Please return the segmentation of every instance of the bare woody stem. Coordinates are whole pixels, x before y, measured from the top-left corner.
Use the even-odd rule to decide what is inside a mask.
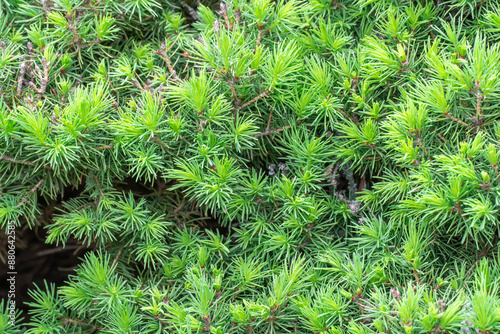
[[[290,128],[291,126],[289,125],[282,128],[276,129],[265,129],[267,130],[258,134],[253,135],[252,137],[259,137],[273,134],[281,132]]]
[[[43,95],[46,91],[47,86],[49,81],[49,68],[51,64],[49,61],[48,63],[46,58],[42,58],[43,73],[43,77],[41,79],[40,94]]]
[[[479,89],[478,88],[478,92],[476,95],[476,117],[479,121],[483,114],[482,115],[482,110],[481,108],[483,96],[480,93]]]
[[[476,80],[474,88],[475,88],[475,90],[471,89],[470,92],[474,95],[476,96],[476,117],[477,121],[480,121],[482,116],[483,116],[482,109],[481,110],[482,99],[484,99],[484,97],[480,88],[480,82]]]
[[[95,150],[100,150],[113,149],[113,145],[104,145],[102,146],[100,146],[93,149]]]
[[[34,163],[30,161],[24,161],[20,160],[4,155],[3,154],[0,158],[9,162],[21,164],[31,166],[35,166],[35,163]]]
[[[168,51],[166,48],[166,44],[162,42],[160,50],[155,51],[154,54],[158,54],[158,55],[162,56],[166,64],[168,69],[175,81],[181,81],[175,70],[172,65],[170,61],[170,58],[167,53]]]
[[[236,101],[237,99],[237,94],[234,84],[233,79],[227,80],[228,83],[231,91],[232,97],[232,99]]]
[[[37,87],[36,86],[32,81],[28,81],[26,84],[31,87],[40,95],[42,95],[43,94],[41,89],[40,89]]]
[[[430,130],[434,131],[436,135],[437,135],[439,139],[443,141],[445,144],[447,141],[447,140],[432,127],[431,126]]]
[[[25,195],[18,204],[18,206],[19,206],[23,205],[26,201],[29,195],[30,195],[36,192],[37,190],[42,184],[44,180],[43,178],[28,192],[29,193]]]
[[[273,110],[274,109],[270,108],[270,111],[267,124],[266,131],[269,131],[271,124],[273,112]]]
[[[49,70],[51,63],[45,58],[42,59],[43,74],[42,72],[36,63],[34,65],[35,71],[40,80],[40,89],[31,80],[29,81],[24,78],[27,71],[29,75],[33,75],[27,61],[24,61],[24,58],[21,58],[22,63],[20,69],[18,78],[17,91],[17,96],[21,95],[23,84],[31,87],[41,96],[46,92],[47,86],[49,82]],[[33,62],[31,58],[32,57],[28,57],[29,62]]]
[[[134,85],[137,88],[142,91],[145,91],[145,89],[141,86],[137,80],[138,79],[136,79],[132,77],[130,80]]]
[[[17,94],[17,96],[20,96],[21,94],[23,84],[24,80],[24,76],[26,72],[27,66],[28,66],[26,62],[25,61],[24,57],[21,57],[20,60],[22,62],[20,66],[20,69],[18,77]]]
[[[96,175],[94,174],[93,176],[96,183],[98,187],[98,189],[102,198],[106,197],[105,196],[102,189],[101,185]]]
[[[254,103],[260,99],[266,97],[268,97],[270,92],[267,88],[266,90],[249,101],[243,104],[240,109],[241,110]]]
[[[79,325],[88,326],[94,330],[102,330],[104,329],[100,326],[93,325],[85,321],[77,319],[65,318],[60,319],[64,321],[62,322],[66,324],[69,323],[74,323]]]
[[[199,18],[199,16],[196,10],[192,7],[188,5],[185,1],[181,1],[180,4],[187,9],[189,14],[194,20],[198,20]],[[153,17],[152,15],[149,19]],[[145,22],[144,20],[143,22]]]
[[[345,111],[339,108],[336,109],[336,110],[343,115],[346,119],[354,121],[355,123],[359,123],[359,120],[355,116],[353,117],[349,116]]]
[[[236,91],[234,83],[234,77],[226,81],[228,82],[231,92],[231,97],[233,101],[234,108],[233,119],[235,125],[236,123],[236,122],[238,115],[238,111],[240,108],[239,104],[241,100],[238,97],[237,91]]]
[[[0,41],[1,56],[3,57],[6,51],[7,47],[5,41]]]
[[[363,161],[376,160],[383,158],[380,156],[372,156],[370,157],[366,157],[362,159]]]
[[[465,277],[466,278],[470,277],[472,273],[475,269],[480,260],[487,255],[490,249],[488,245],[486,245],[478,255],[477,259],[474,263],[470,268],[466,274]]]
[[[232,28],[231,27],[227,13],[227,5],[225,3],[221,2],[220,5],[220,11],[219,13],[223,15],[225,23],[226,26],[228,30]]]
[[[123,248],[121,248],[118,252],[115,257],[112,265],[111,268],[115,268],[119,259],[119,258],[123,251]]]
[[[444,114],[445,117],[465,127],[470,128],[470,125],[466,123],[465,122],[460,120],[453,116],[448,112]]]
[[[417,270],[413,269],[413,274],[415,278],[417,285],[418,285],[422,284],[420,282],[419,276]]]
[[[154,138],[157,143],[162,147],[162,149],[171,154],[173,154],[169,148],[161,141],[158,135],[157,134]]]
[[[28,166],[33,166],[37,167],[41,165],[35,163],[31,161],[26,161],[20,160],[10,157],[6,155],[2,155],[0,158],[1,159],[9,162],[16,163]],[[49,166],[45,166],[44,164],[43,168],[50,170],[55,170]],[[60,170],[63,170],[61,167]]]
[[[256,43],[256,50],[259,47],[262,39],[263,28],[264,27],[260,26],[258,28],[258,33]]]
[[[363,298],[362,294],[355,293],[353,299],[354,302],[358,305],[360,312],[362,315],[366,314],[365,310],[365,306],[362,302]]]
[[[260,133],[251,136],[257,138],[263,136],[279,133],[291,128],[291,125],[284,126],[283,128],[274,129],[270,129],[271,120],[272,116],[272,109],[271,112],[270,112],[267,125],[266,130]],[[300,124],[302,121],[303,120],[298,120],[296,123],[296,125]]]

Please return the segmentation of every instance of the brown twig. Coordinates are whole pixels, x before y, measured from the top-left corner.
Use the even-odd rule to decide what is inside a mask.
[[[268,97],[270,93],[270,92],[267,88],[266,90],[249,101],[243,104],[240,108],[240,110],[244,109],[245,108],[251,104],[252,104],[262,98]]]
[[[240,23],[241,16],[241,12],[240,9],[236,9],[238,10],[235,10],[234,15],[235,21],[238,26]]]
[[[227,80],[227,81],[229,85],[232,95],[232,99],[236,101],[237,99],[237,94],[234,84],[233,80],[235,79],[233,78],[229,80]]]
[[[36,86],[32,81],[26,81],[25,79],[25,84],[31,87],[40,95],[42,95],[42,90],[37,87]]]
[[[63,318],[60,320],[63,320],[63,326],[65,326],[69,323],[74,323],[79,325],[88,326],[92,328],[94,330],[102,330],[104,329],[100,326],[94,325],[88,322],[82,320],[69,318]]]
[[[476,116],[478,120],[479,120],[482,115],[481,105],[482,97],[482,96],[478,94],[476,98]]]
[[[370,157],[366,157],[361,160],[365,161],[372,160],[377,160],[383,158],[380,156],[374,156]]]
[[[479,254],[477,259],[467,272],[465,276],[467,278],[471,275],[473,271],[476,267],[478,262],[484,257],[488,254],[489,250],[490,249],[488,245],[485,245],[485,246]]]
[[[271,107],[270,110],[267,124],[266,131],[269,131],[272,119],[272,113],[273,109]]]
[[[473,93],[476,97],[476,115],[477,121],[480,121],[483,115],[481,107],[482,103],[482,100],[484,97],[479,87],[479,81],[476,81],[475,86],[476,90],[475,94],[473,91]]]
[[[30,189],[29,193],[24,196],[18,204],[18,206],[19,206],[23,205],[26,201],[29,195],[35,193],[36,190],[40,187],[44,180],[43,178],[31,189]]]
[[[18,77],[17,93],[17,97],[21,95],[22,88],[24,81],[24,76],[26,72],[28,64],[27,66],[27,64],[24,57],[20,57],[20,61],[22,62],[20,66],[20,69]]]
[[[113,149],[113,145],[105,145],[101,146],[98,147],[92,149],[96,150],[100,150]]]
[[[257,138],[263,136],[269,135],[281,132],[290,128],[292,127],[289,125],[282,128],[276,129],[266,129],[266,131],[253,135],[251,136]]]
[[[96,175],[94,173],[93,177],[98,187],[98,189],[100,193],[102,198],[106,197],[105,196],[102,190],[102,188],[98,179]]]
[[[1,53],[2,57],[3,57],[6,51],[7,47],[5,41],[0,41],[0,45]]]
[[[354,121],[355,123],[359,123],[359,119],[355,116],[352,117],[347,114],[344,110],[337,108],[336,110],[342,114],[346,119]]]
[[[24,161],[20,160],[4,155],[3,154],[0,158],[9,162],[21,164],[29,166],[33,166],[38,167],[41,166],[30,161]],[[44,165],[43,168],[50,170],[55,170],[49,166]],[[65,171],[61,168],[60,169],[61,171]]]
[[[188,5],[185,1],[181,1],[180,4],[185,7],[187,8],[189,14],[192,18],[192,19],[196,21],[199,20],[199,16],[197,11],[192,7]]]
[[[199,118],[199,124],[198,133],[201,133],[203,130],[204,118],[203,120],[200,116]]]
[[[175,43],[175,40],[168,50],[166,48],[166,43],[162,43],[161,46],[160,50],[155,51],[153,54],[157,54],[163,57],[168,69],[175,81],[181,81],[172,65],[170,61],[170,59],[167,53],[170,49]]]
[[[220,11],[217,13],[223,16],[225,23],[226,26],[228,30],[232,28],[230,24],[229,19],[227,13],[227,6],[224,2],[220,2]]]
[[[413,269],[413,274],[415,278],[417,285],[420,285],[421,284],[420,281],[418,273],[416,269]]]
[[[121,248],[118,252],[114,259],[113,263],[111,267],[112,268],[114,269],[116,265],[123,250],[123,248]]]
[[[81,245],[68,245],[70,246],[61,247],[50,249],[40,251],[35,254],[37,255],[35,256],[42,257],[49,255],[67,251],[69,250],[73,250],[77,249],[81,247]]]
[[[47,86],[49,82],[49,70],[51,63],[46,61],[48,60],[46,58],[42,58],[43,75],[44,76],[40,78],[41,85],[40,86],[40,95],[43,95],[46,91]]]
[[[34,163],[30,161],[24,161],[20,160],[4,155],[3,154],[0,158],[7,161],[20,164],[31,166],[35,166],[35,163]]]
[[[138,79],[136,79],[132,77],[130,80],[134,85],[136,87],[142,91],[145,91],[145,89],[141,86],[137,80]]]
[[[460,120],[455,117],[448,112],[447,112],[443,115],[447,118],[464,126],[468,128],[472,127],[471,126],[463,121]]]
[[[352,299],[358,306],[361,314],[364,315],[366,314],[365,309],[365,305],[362,303],[363,297],[362,291],[361,293],[354,293],[354,295]]]
[[[263,27],[261,26],[259,26],[258,29],[258,33],[256,43],[256,48],[257,50],[260,45],[262,38]]]
[[[447,142],[447,140],[432,127],[430,129],[434,131],[438,137],[439,138],[445,143]]]
[[[162,148],[163,149],[167,152],[171,154],[173,154],[170,150],[160,139],[158,135],[157,134],[154,138],[155,140]]]

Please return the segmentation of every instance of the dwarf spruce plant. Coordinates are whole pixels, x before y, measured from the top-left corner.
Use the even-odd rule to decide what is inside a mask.
[[[0,333],[273,333],[367,334],[372,333],[498,333],[500,329],[500,223],[500,4],[495,1],[465,0],[430,1],[362,0],[238,0],[208,1],[112,0],[0,0],[0,224],[3,233],[11,221],[20,229],[45,229],[47,243],[59,247],[74,239],[91,249],[63,286],[47,283],[30,290],[29,321],[19,311],[12,322],[7,299],[1,302]],[[54,219],[44,219],[43,211],[51,205]],[[5,247],[0,252],[3,262],[8,258]]]

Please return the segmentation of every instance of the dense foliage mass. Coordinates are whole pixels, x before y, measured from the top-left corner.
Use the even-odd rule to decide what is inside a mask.
[[[142,0],[0,0],[0,225],[4,231],[10,221],[20,228],[45,228],[48,244],[65,245],[71,237],[93,248],[64,286],[45,285],[31,291],[30,322],[24,324],[20,313],[15,323],[9,322],[8,300],[1,303],[0,333],[354,333],[498,333],[500,329],[499,259],[500,157],[500,5],[497,1],[467,0],[430,1],[388,0],[231,0],[219,2]],[[39,219],[46,203],[57,203],[53,221]]]

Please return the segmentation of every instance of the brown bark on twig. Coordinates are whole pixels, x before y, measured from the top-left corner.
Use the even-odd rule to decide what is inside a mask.
[[[278,133],[290,128],[291,126],[289,125],[282,128],[276,129],[265,129],[267,130],[258,134],[253,135],[252,137],[259,137],[273,134]]]
[[[243,104],[240,109],[241,110],[247,107],[251,104],[252,104],[262,98],[270,96],[269,95],[270,91],[266,89],[266,90],[249,101]]]
[[[175,81],[181,81],[172,65],[170,61],[170,57],[168,56],[168,52],[170,49],[170,47],[168,51],[166,48],[166,43],[162,43],[161,46],[160,50],[155,51],[154,54],[157,54],[163,57],[164,60],[170,73]]]
[[[44,180],[45,179],[41,179],[32,189],[30,189],[29,193],[24,196],[18,204],[18,206],[20,206],[25,203],[29,195],[35,193],[36,190],[40,187]]]

